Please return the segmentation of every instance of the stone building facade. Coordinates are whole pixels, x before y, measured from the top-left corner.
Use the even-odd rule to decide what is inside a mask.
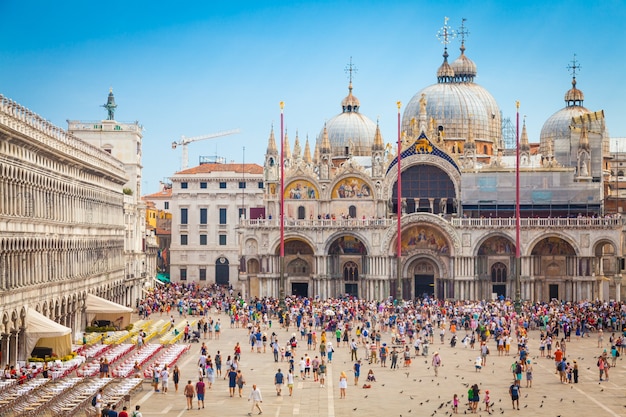
[[[519,125],[519,166],[514,149],[504,149],[500,109],[489,91],[475,83],[476,65],[468,58],[462,38],[459,57],[450,64],[446,41],[442,63],[437,71],[437,82],[417,92],[404,108],[398,134],[400,151],[384,143],[379,127],[361,113],[361,103],[353,94],[352,80],[341,104],[341,113],[324,123],[312,153],[308,141],[303,152],[297,139],[293,150],[286,135],[281,134],[282,162],[273,130],[270,135],[264,165],[264,215],[241,221],[242,256],[246,266],[241,275],[241,290],[253,296],[277,296],[282,293],[326,297],[348,294],[367,299],[381,299],[389,296],[406,299],[428,295],[449,299],[490,299],[494,297],[518,297],[531,301],[548,300],[620,299],[625,295],[622,286],[623,222],[620,215],[608,215],[604,205],[610,140],[602,111],[591,111],[582,106],[584,97],[573,76],[571,89],[565,93],[565,106],[547,119],[541,132],[539,153],[530,146],[525,124]],[[520,177],[520,268],[516,271],[516,170]],[[281,191],[284,198],[284,238],[280,230]],[[398,172],[401,176],[401,195],[398,199]],[[280,242],[284,240],[284,260],[280,255]],[[281,186],[281,170],[284,174],[284,190]]]

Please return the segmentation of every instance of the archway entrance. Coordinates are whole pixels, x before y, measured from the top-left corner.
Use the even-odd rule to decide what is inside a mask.
[[[230,286],[229,279],[229,263],[228,259],[224,257],[221,257],[217,259],[215,267],[215,274],[216,284],[220,286]]]
[[[300,297],[308,297],[308,283],[293,282],[291,285],[292,289],[291,291],[292,295],[294,295]]]
[[[507,267],[501,262],[497,262],[492,265],[491,270],[492,294],[494,294],[497,299],[505,298],[506,296]]]
[[[434,275],[430,274],[414,274],[414,281],[415,297],[418,298],[430,297],[434,297],[435,290],[434,281]]]
[[[418,258],[409,265],[407,276],[412,277],[404,281],[410,288],[403,288],[403,295],[405,299],[412,298],[419,298],[439,296],[440,292],[443,293],[443,288],[436,288],[442,285],[442,281],[435,282],[438,275],[438,268],[433,260],[426,258]]]

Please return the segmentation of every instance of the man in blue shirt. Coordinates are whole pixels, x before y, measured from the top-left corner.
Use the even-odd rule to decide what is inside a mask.
[[[358,385],[358,382],[360,374],[361,364],[361,360],[358,360],[354,365],[353,369],[354,371],[354,384],[355,386]]]
[[[278,369],[278,371],[275,375],[275,381],[274,381],[276,388],[277,396],[281,396],[282,388],[282,387],[284,383],[284,376],[281,371],[281,369]]]

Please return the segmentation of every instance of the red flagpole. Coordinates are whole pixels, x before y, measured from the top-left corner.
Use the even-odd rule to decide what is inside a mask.
[[[279,218],[280,222],[280,269],[279,296],[281,303],[284,299],[285,295],[284,256],[284,178],[284,103],[282,100],[280,103],[280,128],[281,132],[280,137],[281,137],[280,168],[280,214]]]
[[[398,133],[397,144],[398,148],[397,167],[398,176],[397,179],[397,271],[396,294],[396,299],[400,299],[402,297],[401,290],[402,289],[401,282],[402,277],[401,264],[401,226],[402,204],[402,191],[401,168],[401,154],[402,150],[401,135],[401,117],[400,113],[401,103],[399,100],[397,103],[398,112],[397,119],[397,127]]]
[[[515,206],[516,228],[516,250],[515,254],[516,258],[516,271],[515,278],[516,276],[515,289],[515,297],[516,307],[518,307],[521,300],[521,284],[520,280],[521,270],[521,259],[520,236],[520,154],[519,131],[519,112],[520,102],[516,100],[516,202]]]

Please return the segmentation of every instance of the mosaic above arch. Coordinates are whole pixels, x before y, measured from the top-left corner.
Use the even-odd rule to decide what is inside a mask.
[[[515,244],[511,242],[508,238],[501,236],[494,236],[489,238],[484,242],[481,245],[478,251],[478,255],[515,255],[516,250],[515,248]]]
[[[450,246],[447,238],[436,228],[426,225],[414,225],[402,231],[401,240],[401,248],[403,252],[405,251],[409,252],[416,249],[428,249],[443,254],[449,254],[450,250]]]
[[[531,255],[536,256],[556,255],[565,256],[576,256],[576,253],[573,247],[566,241],[558,237],[551,236],[553,237],[547,237],[542,240],[535,245],[532,250]]]
[[[284,194],[284,198],[297,200],[316,199],[319,197],[319,193],[317,189],[310,181],[304,180],[297,180],[288,184],[285,190]]]
[[[360,254],[365,255],[367,254],[367,250],[365,246],[361,240],[353,236],[342,236],[334,241],[331,245],[329,249],[329,255],[352,254]]]
[[[339,181],[334,187],[331,194],[331,198],[335,199],[336,198],[341,199],[345,198],[350,199],[369,199],[373,198],[371,189],[368,183],[367,183],[362,179],[355,177],[348,177]]]

